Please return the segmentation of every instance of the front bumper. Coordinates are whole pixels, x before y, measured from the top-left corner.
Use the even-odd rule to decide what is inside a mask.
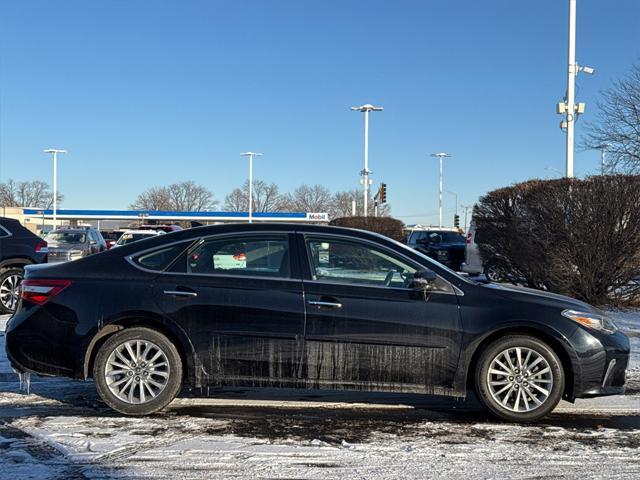
[[[626,370],[628,365],[630,353],[630,345],[628,337],[619,331],[613,334],[607,334],[580,328],[574,333],[570,341],[576,350],[579,357],[579,375],[574,375],[574,398],[586,398],[600,396],[624,394],[626,379]]]

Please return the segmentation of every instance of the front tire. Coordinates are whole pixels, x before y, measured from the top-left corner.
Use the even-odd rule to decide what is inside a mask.
[[[142,327],[136,327],[121,331],[108,338],[98,351],[94,362],[93,377],[98,393],[105,403],[113,409],[125,415],[148,415],[163,409],[173,400],[180,390],[182,379],[182,363],[179,353],[171,341],[157,331]]]
[[[547,415],[556,407],[562,396],[564,390],[565,376],[560,360],[551,347],[537,338],[524,335],[510,335],[492,343],[481,353],[475,373],[475,385],[477,396],[484,407],[493,415],[504,420],[519,422],[528,422],[535,421]]]

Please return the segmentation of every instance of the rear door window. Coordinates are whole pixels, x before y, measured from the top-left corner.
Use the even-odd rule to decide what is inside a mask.
[[[287,235],[277,236],[237,236],[218,239],[207,239],[193,247],[181,257],[170,270],[176,273],[223,275],[236,275],[273,277],[286,278],[290,277],[289,248],[289,241]]]

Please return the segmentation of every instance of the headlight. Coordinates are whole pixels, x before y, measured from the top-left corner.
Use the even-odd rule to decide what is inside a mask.
[[[564,310],[562,313],[563,316],[583,325],[590,328],[608,333],[613,333],[617,331],[617,327],[612,320],[605,316],[593,313],[582,312],[573,310]]]
[[[69,256],[79,258],[77,257],[82,257],[84,252],[81,250],[70,250],[69,252]]]

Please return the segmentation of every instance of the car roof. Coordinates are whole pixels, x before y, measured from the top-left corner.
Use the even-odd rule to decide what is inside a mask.
[[[138,234],[155,235],[160,235],[165,233],[165,232],[153,230],[146,230],[128,229],[130,230],[126,230],[122,231],[123,234],[132,233]]]

